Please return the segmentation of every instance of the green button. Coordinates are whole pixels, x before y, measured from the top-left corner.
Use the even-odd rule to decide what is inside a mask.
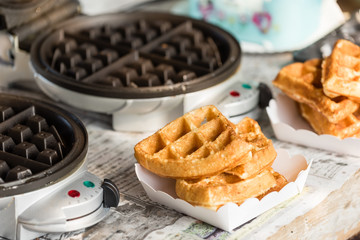
[[[95,184],[93,182],[89,181],[85,181],[83,182],[84,186],[85,186],[89,188],[94,188],[95,186]]]
[[[252,88],[251,85],[245,83],[241,85],[243,86],[242,87],[246,89],[251,89]]]

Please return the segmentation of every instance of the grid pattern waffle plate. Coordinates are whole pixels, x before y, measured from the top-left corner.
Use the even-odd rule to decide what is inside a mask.
[[[41,101],[7,94],[0,94],[0,196],[9,192],[14,192],[28,191],[42,186],[63,177],[70,172],[80,163],[84,161],[87,150],[87,135],[85,129],[79,120],[72,115],[57,107]]]
[[[121,13],[98,16],[81,16],[68,21],[46,32],[37,39],[31,48],[31,60],[35,71],[54,83],[68,89],[87,94],[105,97],[120,98],[147,98],[169,96],[197,91],[217,84],[225,80],[235,72],[239,65],[241,52],[238,42],[229,34],[221,29],[207,23],[185,17],[162,13],[140,12]]]

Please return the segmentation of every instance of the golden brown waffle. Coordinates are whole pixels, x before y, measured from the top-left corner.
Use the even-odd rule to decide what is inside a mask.
[[[323,84],[324,92],[326,95],[332,98],[340,96],[345,96],[355,101],[360,102],[360,47],[353,43],[347,40],[339,39],[335,44],[332,52],[330,56],[324,59],[322,67],[322,78],[321,80]]]
[[[309,123],[317,134],[328,134],[336,136],[342,139],[348,137],[355,137],[359,135],[360,129],[360,111],[356,111],[355,113],[351,114],[344,119],[336,123],[332,123],[327,120],[323,115],[311,107],[305,104],[300,103],[300,110],[302,115]]]
[[[135,156],[137,160],[142,166],[160,176],[175,178],[189,179],[200,178],[216,175],[233,168],[248,160],[251,155],[251,151],[252,145],[246,142],[236,133],[234,124],[221,114],[215,106],[206,106],[201,108],[194,110],[173,121],[152,135],[138,143],[135,147]]]
[[[273,175],[276,181],[276,185],[268,190],[268,191],[262,194],[257,196],[257,197],[260,201],[263,197],[272,192],[277,191],[277,192],[281,190],[288,182],[285,177],[277,172],[275,172],[274,170]]]
[[[263,134],[259,125],[256,121],[250,118],[246,117],[236,125],[236,130],[240,137],[240,138],[249,143],[253,146],[252,150],[252,158],[248,161],[242,164],[231,170],[227,171],[227,173],[235,175],[242,179],[246,179],[252,177],[262,170],[266,168],[271,166],[275,159],[277,154],[274,148],[271,140],[266,138],[267,137]]]
[[[224,173],[211,177],[199,180],[176,180],[176,192],[178,196],[193,205],[209,208],[215,210],[229,202],[233,202],[239,205],[249,198],[260,196],[277,186],[277,181],[274,175],[274,171],[271,169],[265,169],[258,174],[251,178],[243,180],[236,176],[231,174]]]
[[[331,99],[324,94],[321,82],[321,60],[317,59],[313,59],[302,63],[294,63],[282,68],[273,83],[277,87],[283,91],[288,96],[298,102],[307,104],[321,113],[331,122],[335,123],[345,118],[358,109],[359,105],[356,103],[346,98]]]

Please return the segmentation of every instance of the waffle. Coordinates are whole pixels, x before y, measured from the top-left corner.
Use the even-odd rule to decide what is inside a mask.
[[[277,172],[275,172],[274,170],[273,175],[276,181],[276,185],[264,193],[257,196],[257,197],[260,201],[263,197],[272,192],[277,191],[277,192],[281,190],[288,182],[285,177]]]
[[[215,210],[229,202],[233,202],[239,205],[247,199],[254,197],[261,196],[272,188],[276,187],[278,182],[275,176],[275,172],[271,169],[265,169],[252,178],[244,180],[234,175],[225,173],[212,177],[199,180],[176,180],[176,192],[178,196],[193,205],[209,208]]]
[[[360,102],[360,47],[353,43],[349,41],[341,39],[336,42],[334,46],[333,50],[330,56],[324,60],[322,67],[323,71],[321,80],[323,84],[324,92],[326,95],[332,98],[340,96],[345,96],[357,102]]]
[[[273,83],[277,87],[283,91],[288,96],[298,102],[307,104],[323,114],[329,122],[336,123],[345,118],[357,110],[359,106],[358,104],[346,98],[341,97],[336,99],[331,99],[324,94],[321,82],[321,60],[317,59],[313,59],[302,63],[294,63],[282,68]]]
[[[216,107],[212,106],[207,106],[194,110],[173,121],[152,135],[138,143],[135,147],[135,156],[137,160],[142,166],[160,176],[173,178],[190,179],[201,178],[216,175],[233,168],[249,160],[251,156],[252,145],[244,141],[235,131],[235,125],[220,113]]]
[[[277,155],[277,154],[272,144],[272,141],[266,138],[262,132],[260,127],[258,123],[254,120],[250,118],[246,117],[236,125],[236,130],[239,136],[245,141],[249,143],[253,146],[252,150],[252,158],[248,161],[226,172],[230,174],[236,175],[242,179],[253,177],[255,175],[263,169],[271,166]]]
[[[356,111],[355,113],[351,114],[344,119],[336,123],[332,123],[327,120],[323,115],[306,104],[300,103],[300,110],[302,115],[309,123],[317,134],[328,134],[336,136],[342,139],[348,137],[360,136],[360,111]]]

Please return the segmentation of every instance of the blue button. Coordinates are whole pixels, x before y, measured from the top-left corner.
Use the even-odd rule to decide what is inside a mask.
[[[95,184],[93,182],[89,181],[85,181],[83,182],[84,186],[85,186],[89,188],[94,188],[95,186]]]
[[[241,85],[243,86],[242,87],[246,89],[250,89],[253,87],[250,85],[245,83]]]

